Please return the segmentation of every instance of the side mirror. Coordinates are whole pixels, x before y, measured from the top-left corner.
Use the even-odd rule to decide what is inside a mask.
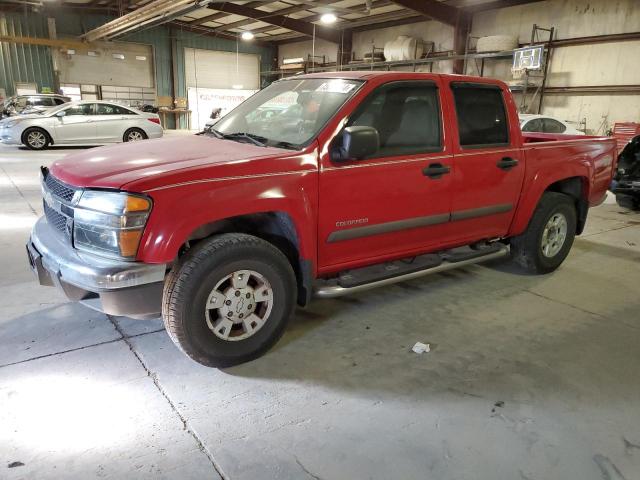
[[[65,116],[66,116],[66,111],[64,110],[61,111],[56,113],[55,116],[59,118],[61,118]]]
[[[344,129],[341,134],[339,142],[332,152],[332,159],[336,161],[356,160],[365,158],[376,153],[379,149],[379,134],[376,128],[365,126],[351,126]]]

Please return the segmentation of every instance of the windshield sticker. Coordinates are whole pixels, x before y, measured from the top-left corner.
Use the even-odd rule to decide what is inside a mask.
[[[339,93],[346,94],[355,88],[356,84],[354,83],[348,83],[341,80],[333,80],[324,83],[319,86],[316,90],[318,92]]]

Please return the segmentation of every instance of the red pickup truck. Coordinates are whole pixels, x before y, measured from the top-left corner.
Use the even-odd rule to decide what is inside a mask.
[[[585,224],[588,208],[603,202],[615,168],[615,139],[540,135],[522,136],[512,95],[504,83],[486,78],[399,72],[345,72],[304,75],[281,80],[258,92],[201,134],[94,149],[74,154],[41,170],[45,216],[36,223],[27,246],[30,263],[42,284],[60,286],[69,297],[108,314],[142,318],[162,316],[171,339],[190,357],[204,365],[225,367],[257,358],[278,341],[296,304],[304,306],[314,297],[333,297],[511,254],[513,260],[532,273],[550,273],[562,263]]]

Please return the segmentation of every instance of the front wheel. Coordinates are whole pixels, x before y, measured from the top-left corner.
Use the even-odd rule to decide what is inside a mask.
[[[260,356],[276,343],[283,333],[294,308],[296,293],[295,275],[287,258],[273,245],[256,237],[243,234],[224,234],[203,241],[187,253],[168,277],[163,294],[163,319],[170,337],[179,348],[195,361],[206,366],[223,368],[247,362]]]
[[[577,221],[575,204],[572,198],[564,194],[553,192],[545,192],[542,197],[530,221],[528,228],[522,235],[510,239],[512,257],[514,261],[527,271],[540,274],[552,272],[560,266],[567,256],[572,246],[575,237]]]
[[[50,143],[49,135],[43,130],[39,128],[30,128],[25,131],[22,137],[23,144],[28,148],[32,150],[43,150],[47,148]]]

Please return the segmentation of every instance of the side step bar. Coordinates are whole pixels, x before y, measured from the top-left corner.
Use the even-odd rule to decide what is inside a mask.
[[[333,298],[342,296],[417,278],[428,275],[482,262],[507,256],[510,252],[508,245],[493,244],[484,251],[475,249],[472,254],[462,255],[457,253],[443,252],[439,254],[429,254],[415,258],[406,268],[398,267],[399,261],[358,269],[341,275],[336,279],[317,282],[314,288],[314,296],[321,298]],[[415,263],[421,264],[425,268],[415,271]],[[358,279],[371,279],[365,283]],[[394,270],[399,270],[394,274],[388,274]],[[434,261],[434,257],[438,257],[438,261]]]

